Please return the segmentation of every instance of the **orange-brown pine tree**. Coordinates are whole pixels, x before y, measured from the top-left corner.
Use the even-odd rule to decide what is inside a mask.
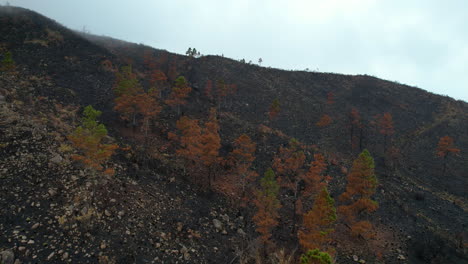
[[[327,184],[331,177],[323,175],[327,167],[327,164],[324,156],[320,153],[316,153],[313,160],[310,165],[309,171],[301,175],[304,182],[304,188],[301,197],[298,201],[298,206],[297,210],[298,214],[302,214],[304,210],[303,205],[304,207],[304,201],[309,200],[317,195],[323,188],[327,186]]]
[[[79,150],[82,154],[76,154],[72,156],[73,159],[80,161],[89,168],[98,172],[105,172],[111,174],[114,170],[105,170],[104,165],[113,154],[115,150],[119,146],[112,144],[106,144],[102,143],[103,139],[107,136],[107,130],[104,125],[97,122],[97,119],[103,112],[96,110],[91,106],[85,107],[81,121],[81,126],[77,127],[67,138],[72,142],[73,146]]]
[[[338,198],[347,205],[339,206],[338,211],[343,217],[345,222],[350,229],[352,234],[366,238],[372,237],[372,224],[368,221],[361,219],[365,216],[377,210],[379,204],[370,198],[375,194],[377,186],[377,179],[374,170],[375,165],[373,159],[368,151],[365,149],[353,163],[353,165],[347,177],[347,184],[345,192]]]
[[[392,115],[387,112],[378,118],[377,122],[380,134],[383,135],[384,153],[386,153],[389,139],[395,133],[394,128]]]
[[[331,198],[326,187],[323,187],[320,192],[316,195],[312,209],[303,216],[303,224],[301,229],[298,233],[299,242],[305,251],[312,249],[329,250],[326,244],[330,241],[329,237],[330,233],[334,231],[334,224],[336,220],[336,211],[333,198]]]
[[[250,137],[245,134],[243,134],[234,141],[234,150],[229,155],[227,159],[227,163],[231,168],[228,174],[223,176],[217,183],[217,188],[221,190],[221,191],[242,207],[246,207],[252,198],[251,194],[250,185],[254,182],[258,175],[256,172],[251,169],[253,161],[256,159],[254,155],[256,148],[256,144],[252,141]]]
[[[186,80],[183,76],[179,76],[176,80],[168,99],[164,102],[169,105],[177,107],[177,113],[179,116],[180,112],[180,105],[184,105],[188,102],[186,100],[190,93],[192,89],[192,88],[188,86],[188,84]]]
[[[288,147],[280,147],[279,152],[275,157],[273,161],[273,167],[276,171],[279,178],[279,182],[280,186],[293,192],[293,196],[291,200],[293,207],[293,216],[292,214],[293,225],[292,232],[295,233],[296,231],[297,217],[297,208],[298,202],[300,195],[300,186],[299,184],[302,178],[304,162],[306,157],[299,142],[295,139],[291,139]]]
[[[254,203],[257,209],[256,213],[253,217],[253,221],[257,227],[255,230],[261,234],[260,238],[263,243],[265,255],[266,255],[266,251],[267,245],[272,243],[271,239],[272,233],[273,228],[278,225],[278,221],[279,215],[278,211],[281,206],[280,202],[278,199],[279,186],[275,178],[275,174],[271,168],[265,172],[264,177],[260,180],[261,188],[255,192],[255,196]]]
[[[279,114],[281,109],[280,108],[280,103],[278,98],[277,98],[275,99],[274,99],[269,108],[269,110],[268,115],[270,120],[272,120],[276,118]]]
[[[456,154],[460,152],[460,149],[456,148],[454,144],[454,139],[449,136],[445,136],[440,138],[436,151],[437,156],[443,159],[443,176],[445,176],[447,158],[450,153]]]
[[[219,133],[219,125],[217,119],[217,114],[215,108],[211,108],[210,113],[209,120],[205,124],[201,138],[202,150],[202,155],[201,157],[203,164],[208,170],[207,174],[207,178],[208,186],[211,188],[213,180],[215,180],[215,169],[218,164],[220,160],[219,155],[219,150],[221,146],[221,139]]]
[[[317,126],[321,128],[326,127],[330,125],[332,121],[332,119],[329,115],[325,114],[324,114],[316,124]]]
[[[350,138],[351,148],[353,152],[359,145],[359,150],[361,150],[362,146],[362,140],[363,126],[361,122],[361,117],[359,112],[356,108],[352,108],[352,109],[349,115],[349,120]]]
[[[136,76],[133,72],[131,66],[125,66],[121,68],[121,71],[116,72],[116,80],[114,84],[115,104],[114,109],[120,113],[120,116],[123,120],[130,121],[133,128],[135,130],[137,123],[137,115],[139,110],[138,103],[138,99],[140,94],[144,92]]]
[[[213,99],[213,82],[210,80],[209,79],[206,83],[204,92],[207,97],[207,98],[212,99]]]
[[[187,161],[186,166],[190,171],[193,180],[202,186],[211,188],[212,180],[215,178],[213,174],[216,167],[220,160],[219,155],[219,149],[221,146],[219,132],[219,126],[216,119],[216,113],[213,108],[210,113],[210,119],[205,123],[205,127],[200,126],[198,120],[183,116],[177,121],[176,126],[180,132],[181,136],[180,137],[170,132],[169,138],[179,141],[181,147],[175,151],[176,153]]]

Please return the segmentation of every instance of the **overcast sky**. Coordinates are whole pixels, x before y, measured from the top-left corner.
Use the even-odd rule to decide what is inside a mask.
[[[72,29],[80,29],[84,27],[92,33],[144,44],[178,53],[185,53],[188,47],[195,47],[203,54],[222,54],[226,57],[256,61],[261,57],[263,61],[262,65],[285,69],[314,70],[350,74],[369,74],[385,79],[419,87],[437,93],[468,101],[468,0],[286,0],[84,0],[9,0],[9,4],[29,8],[45,15]]]

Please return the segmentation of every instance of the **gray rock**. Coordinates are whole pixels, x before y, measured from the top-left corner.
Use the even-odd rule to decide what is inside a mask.
[[[48,261],[52,259],[54,257],[55,253],[56,252],[53,252],[50,254],[49,255],[47,258]]]
[[[406,260],[406,257],[404,256],[405,255],[399,254],[397,258],[399,260]]]
[[[353,257],[352,255],[353,261],[358,262],[359,260],[358,256],[357,255],[353,255]]]
[[[3,264],[13,264],[15,259],[15,258],[14,254],[12,250],[8,249],[9,250],[5,250],[1,252],[0,253],[0,259]]]
[[[213,224],[215,228],[219,231],[223,229],[223,227],[222,222],[217,219],[213,219]]]
[[[49,189],[48,192],[50,196],[55,196],[57,192],[55,189]]]
[[[33,230],[37,229],[38,228],[40,224],[38,223],[34,224],[31,228]]]
[[[50,162],[54,163],[59,164],[63,161],[63,158],[58,154],[56,154],[52,159],[51,157]]]

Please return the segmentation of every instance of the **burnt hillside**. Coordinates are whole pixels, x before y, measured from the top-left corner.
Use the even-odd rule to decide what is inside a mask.
[[[323,153],[330,162],[327,173],[332,174],[331,193],[335,198],[342,192],[346,183],[346,170],[360,151],[365,148],[369,149],[376,162],[376,169],[379,185],[375,198],[381,206],[371,220],[386,238],[381,238],[379,247],[386,248],[385,263],[400,263],[405,259],[410,263],[468,263],[465,245],[468,219],[468,154],[468,103],[433,94],[421,89],[364,75],[357,76],[327,73],[289,71],[262,67],[217,56],[190,57],[110,38],[75,32],[46,17],[25,9],[10,7],[0,7],[0,47],[12,52],[20,76],[15,87],[10,87],[15,81],[2,75],[0,91],[17,116],[36,115],[35,108],[23,110],[13,102],[20,99],[25,101],[45,97],[65,105],[84,106],[90,104],[104,112],[103,122],[110,128],[113,136],[128,144],[141,145],[121,124],[112,109],[114,96],[112,91],[116,70],[129,63],[145,85],[145,57],[149,54],[157,60],[157,65],[169,78],[161,97],[166,97],[174,76],[184,75],[193,89],[186,105],[182,107],[182,114],[203,119],[211,106],[218,106],[223,154],[232,149],[232,141],[243,133],[249,134],[258,144],[255,165],[260,174],[268,167],[279,146],[287,143],[293,137]],[[137,155],[131,158],[121,156],[114,162],[125,168],[119,174],[122,178],[110,182],[129,210],[136,210],[131,217],[136,221],[128,252],[116,253],[123,242],[117,231],[108,235],[98,232],[93,234],[97,238],[86,245],[93,255],[100,238],[110,241],[106,253],[122,261],[140,261],[146,263],[158,258],[171,262],[171,253],[183,261],[185,254],[173,253],[174,248],[166,247],[160,253],[152,253],[151,249],[157,241],[169,240],[161,237],[154,241],[139,224],[152,220],[155,214],[141,214],[134,198],[149,204],[164,198],[173,208],[163,209],[160,214],[169,218],[160,226],[151,226],[152,235],[171,233],[171,228],[178,230],[173,235],[178,238],[169,246],[187,249],[186,244],[190,242],[198,259],[184,259],[188,263],[216,263],[212,261],[230,261],[240,247],[238,235],[246,231],[249,237],[256,237],[253,226],[244,222],[238,212],[220,211],[226,201],[216,195],[207,199],[205,194],[197,194],[179,177],[180,169],[172,159],[173,153],[165,153],[160,161],[154,157],[146,171]],[[204,88],[208,80],[236,85],[237,92],[220,103],[206,97]],[[442,173],[442,160],[435,156],[438,139],[447,135],[452,137],[461,152],[448,158],[448,169]],[[396,150],[393,157],[384,152],[384,140],[375,124],[375,115],[392,114],[395,130],[386,145]],[[178,116],[166,106],[153,130],[158,141],[167,140],[166,133],[174,129]],[[372,259],[369,245],[360,241],[354,249],[341,244],[337,246],[339,263],[353,263],[351,256],[356,252]],[[359,111],[362,122],[359,147],[351,148],[350,135],[350,114],[353,107]],[[12,203],[19,193],[8,191],[27,183],[25,191],[34,192],[29,179],[16,182],[12,176],[25,174],[20,170],[8,175],[7,187],[1,190],[9,195],[4,204]],[[288,233],[288,219],[282,219],[275,238],[282,247],[293,249],[296,242]],[[79,174],[79,168],[67,167],[54,172],[59,182],[54,182],[54,190],[69,185],[66,170]],[[231,229],[226,237],[210,226],[213,217],[229,219],[224,221]],[[2,123],[1,139],[5,142],[13,138],[15,122]],[[272,101],[279,98],[281,110],[277,118],[269,121],[267,113]],[[20,144],[1,149],[3,162],[14,158],[16,149],[25,148]],[[112,224],[120,232],[125,232],[125,221],[113,217],[119,211],[113,207],[114,212],[106,224]],[[10,215],[0,226],[12,234],[15,218]],[[325,113],[332,118],[330,125],[322,128],[315,125]],[[30,152],[50,151],[44,159],[52,158],[55,153],[33,139],[40,147]],[[27,218],[46,215],[47,211],[27,210]],[[12,240],[1,239],[0,249],[14,247]],[[76,255],[76,261],[93,263],[85,253]],[[162,185],[148,190],[134,183],[150,185],[154,182]],[[69,196],[61,196],[59,204],[65,206]],[[193,233],[202,230],[201,238],[193,240]],[[260,124],[269,127],[271,132],[259,131]],[[40,258],[45,259],[48,255],[36,247]],[[147,192],[164,193],[154,196],[143,198]],[[133,190],[137,193],[127,199],[121,198]],[[333,93],[334,103],[327,103],[327,96]],[[179,237],[181,230],[189,232],[190,236]],[[36,125],[24,124],[29,132]],[[80,232],[80,239],[86,240],[87,234]],[[39,229],[41,235],[47,235],[47,229]],[[49,178],[41,176],[40,182],[48,182]],[[175,222],[181,222],[183,227],[179,231]],[[42,140],[53,140],[46,135],[41,135]],[[2,212],[11,215],[16,208]],[[214,197],[220,202],[206,202]],[[146,177],[141,177],[149,170],[153,172]],[[287,199],[290,194],[283,192],[283,198]],[[140,243],[149,240],[152,245]],[[290,212],[286,205],[282,210]],[[25,199],[24,205],[32,201]],[[113,197],[117,194],[105,193]],[[404,259],[396,257],[403,254]]]

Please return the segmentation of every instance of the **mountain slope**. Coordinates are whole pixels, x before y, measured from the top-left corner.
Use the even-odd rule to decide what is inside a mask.
[[[114,135],[132,138],[126,134],[119,134],[122,130],[112,111],[114,72],[103,64],[108,59],[116,68],[130,61],[139,76],[145,77],[144,55],[149,53],[160,61],[159,66],[166,73],[175,68],[177,73],[186,77],[194,89],[183,111],[186,115],[202,118],[215,103],[206,97],[204,88],[208,79],[237,85],[237,93],[220,105],[221,134],[224,152],[232,148],[231,141],[242,133],[248,133],[258,144],[256,167],[260,174],[268,167],[279,145],[285,144],[292,136],[321,150],[330,161],[328,173],[332,175],[332,194],[336,197],[344,190],[345,176],[343,168],[348,168],[359,150],[350,148],[349,114],[354,107],[360,112],[364,124],[362,146],[369,149],[375,158],[380,186],[376,198],[381,207],[372,220],[382,235],[391,234],[379,241],[387,250],[385,263],[398,263],[399,249],[413,263],[466,263],[467,259],[463,246],[468,220],[468,181],[466,172],[468,158],[465,152],[468,146],[468,103],[432,94],[420,89],[365,76],[285,71],[259,67],[216,56],[192,58],[121,41],[73,32],[46,18],[28,10],[2,6],[0,10],[0,43],[11,52],[22,74],[16,92],[21,100],[36,100],[41,96],[48,96],[64,104],[93,105],[105,112],[104,122],[111,127]],[[128,171],[122,174],[125,180],[116,180],[113,184],[125,186],[110,195],[124,196],[129,205],[127,209],[136,210],[137,222],[155,221],[156,214],[145,215],[143,209],[138,209],[138,199],[148,199],[143,207],[153,203],[168,203],[168,211],[161,213],[164,223],[183,222],[184,232],[188,221],[191,230],[205,230],[200,241],[186,237],[200,253],[199,259],[187,261],[221,263],[233,258],[232,250],[240,244],[229,244],[226,239],[238,238],[230,232],[227,238],[212,229],[206,229],[213,217],[222,213],[206,209],[224,205],[204,205],[207,201],[197,196],[189,197],[178,192],[171,193],[171,188],[183,188],[184,182],[176,182],[183,187],[175,187],[171,176],[178,176],[176,168],[163,168],[158,159],[152,170],[163,174],[161,182],[169,182],[149,191],[162,193],[155,198],[139,186],[158,182],[155,175],[137,181],[136,187],[128,187],[129,177],[142,174],[142,170],[132,169],[135,165],[121,164]],[[112,241],[107,253],[123,261],[131,261],[132,256],[148,254],[137,261],[145,262],[157,256],[171,262],[171,250],[177,249],[168,247],[161,253],[150,253],[150,245],[139,245],[138,240],[163,239],[160,232],[173,233],[177,226],[169,224],[161,230],[156,227],[154,237],[138,234],[126,248],[134,251],[117,254],[118,244],[129,218],[112,222],[117,231],[109,237],[104,233],[91,234],[97,241],[91,240],[89,250],[98,255],[99,239]],[[2,191],[6,194],[4,215],[10,215],[1,226],[12,240],[0,240],[0,247],[7,248],[21,242],[13,231],[24,227],[16,228],[14,223],[19,216],[8,206],[20,194],[11,190],[26,188],[26,192],[36,192],[33,187],[14,177],[23,177],[31,172],[9,172],[16,152],[29,145],[10,145],[3,155],[7,183]],[[383,139],[372,122],[375,114],[392,113],[395,129],[391,145],[400,151],[394,162],[383,153]],[[442,165],[435,155],[438,139],[446,135],[453,137],[461,153],[449,159],[449,170],[442,176]],[[344,245],[338,245],[340,263],[353,262],[348,258],[355,252],[366,256],[370,255],[367,245],[358,241],[357,249],[350,249]],[[275,238],[286,248],[294,243],[288,233],[288,219],[284,218]],[[277,120],[268,121],[266,113],[274,98],[280,99],[281,111]],[[167,124],[168,131],[172,129],[178,116],[166,109],[161,116],[161,123]],[[6,96],[15,82],[2,75],[1,93]],[[323,114],[328,114],[333,120],[330,126],[321,129],[315,125]],[[24,219],[65,211],[26,211]],[[74,171],[55,176],[66,187],[69,176],[80,172]],[[257,129],[261,123],[277,131],[266,135]],[[231,229],[242,228],[251,236],[256,236],[251,225],[243,226],[237,225]],[[38,248],[38,259],[46,259],[50,251]],[[326,104],[328,92],[334,93],[335,104]],[[170,201],[182,195],[182,208]],[[23,110],[23,116],[33,115],[37,109]],[[8,133],[2,133],[4,143],[13,140]],[[76,261],[82,261],[88,252],[76,254]],[[15,129],[15,122],[3,124],[5,129]],[[38,195],[47,196],[47,189],[37,189]],[[46,235],[50,230],[40,229],[38,235]],[[19,98],[7,97],[9,105]],[[194,211],[186,216],[181,212],[185,210]],[[144,228],[136,226],[136,232],[143,232]],[[41,163],[53,158],[50,153]],[[43,168],[42,178],[50,168]],[[40,180],[47,183],[53,179],[46,178]],[[66,206],[69,197],[59,205]],[[196,210],[202,210],[202,217],[196,214]],[[32,201],[25,199],[23,207]],[[239,219],[231,213],[229,219]],[[198,216],[205,220],[197,223]],[[177,220],[178,213],[183,220]],[[52,131],[60,129],[53,126]]]

